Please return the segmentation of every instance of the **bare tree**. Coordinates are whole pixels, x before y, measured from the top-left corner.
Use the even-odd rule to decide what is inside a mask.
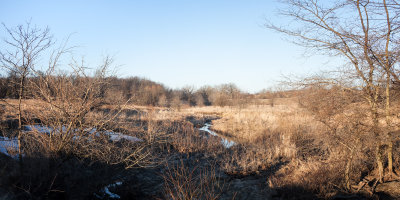
[[[187,102],[189,106],[195,105],[195,90],[194,86],[186,86],[181,89],[181,99],[183,102]]]
[[[35,68],[35,67],[41,54],[52,45],[52,37],[49,28],[41,29],[31,24],[31,22],[27,22],[23,25],[19,25],[14,28],[9,28],[3,23],[4,28],[8,34],[8,38],[4,39],[4,43],[8,46],[0,51],[0,67],[17,76],[18,80],[17,86],[18,88],[18,128],[20,132],[22,129],[22,119],[23,119],[21,107],[25,92],[27,78]],[[19,159],[22,160],[21,143],[21,131],[18,135],[19,151]]]
[[[231,102],[230,101],[230,105],[237,105],[239,104],[240,94],[241,93],[239,88],[233,83],[229,83],[227,84],[222,84],[220,87],[221,92],[225,93],[229,98]]]
[[[358,80],[357,84],[363,92],[362,94],[369,106],[370,115],[372,120],[372,131],[377,139],[376,150],[376,161],[379,174],[379,180],[382,181],[384,172],[381,151],[383,145],[388,145],[388,171],[391,176],[393,172],[392,161],[392,140],[389,135],[391,124],[390,93],[392,80],[399,82],[399,72],[396,68],[398,62],[399,40],[398,34],[400,29],[399,16],[400,5],[394,0],[340,0],[332,2],[321,2],[317,0],[284,0],[282,1],[287,7],[279,13],[289,18],[295,23],[288,27],[284,27],[271,23],[267,23],[267,27],[278,32],[282,33],[294,38],[293,43],[321,53],[325,53],[332,56],[338,56],[344,58],[353,68],[352,72]],[[381,116],[378,109],[381,103],[385,108],[386,127],[384,127],[378,122]],[[383,94],[385,101],[380,101],[381,94]]]
[[[204,86],[202,87],[197,90],[198,98],[202,98],[203,99],[198,101],[202,101],[203,104],[207,106],[211,105],[211,102],[210,97],[212,94],[214,89],[210,86]]]

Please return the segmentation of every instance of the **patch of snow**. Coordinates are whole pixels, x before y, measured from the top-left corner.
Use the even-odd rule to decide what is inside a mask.
[[[127,135],[117,132],[108,132],[105,134],[109,135],[111,140],[114,141],[120,141],[121,139],[125,139],[132,142],[138,142],[142,141],[142,140],[136,137]]]
[[[121,139],[125,139],[132,142],[138,142],[142,141],[142,140],[136,137],[123,134],[119,132],[108,131],[104,132],[104,133],[110,137],[110,140],[115,141],[120,141]],[[40,125],[28,125],[24,126],[25,131],[35,131],[41,133],[49,134],[53,132],[54,132],[54,128]],[[87,128],[83,130],[90,134],[96,134],[96,136],[99,136],[100,135],[96,128]],[[62,129],[63,132],[65,132],[67,127],[63,126]],[[75,139],[79,137],[75,136],[74,136]],[[61,131],[55,131],[58,133]]]
[[[93,134],[94,133],[99,134],[97,132],[97,128],[87,128],[83,130],[89,133],[89,134]]]
[[[10,150],[15,152],[18,151],[18,140],[15,138],[2,137],[0,135],[0,152],[8,156],[10,156],[14,158],[18,157],[16,156],[11,156],[9,153]]]
[[[18,158],[18,155],[11,156],[8,151],[17,152],[18,150],[18,142],[17,138],[12,138],[4,137],[0,136],[0,153],[2,153],[8,156],[10,156],[14,158]],[[59,129],[55,129],[51,127],[40,125],[28,125],[24,126],[24,131],[29,132],[35,131],[36,132],[45,134],[60,133]],[[125,139],[132,142],[141,142],[142,140],[136,137],[123,134],[119,132],[108,131],[104,132],[104,133],[110,137],[110,140],[115,141],[120,141],[121,139]],[[96,137],[100,135],[96,128],[88,128],[84,130],[90,134],[96,134]],[[61,129],[61,131],[65,132],[66,131],[66,127],[64,125]],[[72,138],[77,139],[80,137],[80,136],[77,135]]]
[[[40,125],[27,125],[25,126],[24,127],[25,131],[37,131],[35,132],[50,134],[54,129],[52,128]]]
[[[115,187],[120,185],[123,183],[121,182],[117,182],[113,184],[111,184],[109,185],[104,187],[103,189],[104,193],[108,195],[110,197],[108,198],[120,199],[120,196],[117,194],[110,192],[109,188],[111,187]]]
[[[119,132],[107,131],[104,133],[109,136],[110,136],[110,140],[115,141],[120,141],[121,139],[125,139],[132,142],[138,142],[142,141],[142,140],[136,137],[123,134]],[[91,134],[95,133],[97,137],[99,134],[96,128],[92,128],[90,129],[86,129],[84,130]]]
[[[60,130],[60,128],[55,128],[47,126],[40,125],[36,124],[37,125],[25,125],[24,127],[24,131],[29,132],[36,131],[34,132],[49,134],[47,135],[54,134],[59,134],[67,131],[67,127],[66,126],[62,126]]]
[[[228,140],[226,139],[222,139],[222,141],[221,141],[223,145],[227,148],[229,148],[235,145],[236,143],[233,141]]]

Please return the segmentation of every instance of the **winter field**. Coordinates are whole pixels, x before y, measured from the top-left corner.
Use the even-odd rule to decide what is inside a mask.
[[[265,105],[215,106],[191,107],[176,109],[171,108],[127,105],[118,106],[105,105],[88,112],[85,120],[70,128],[65,124],[60,127],[62,119],[46,119],[54,125],[48,126],[42,116],[47,112],[46,117],[51,116],[51,108],[37,100],[24,100],[22,108],[25,115],[30,114],[31,120],[24,122],[24,130],[20,133],[25,138],[21,159],[18,153],[17,114],[12,111],[17,102],[13,100],[5,100],[1,103],[3,122],[0,142],[2,169],[2,185],[9,184],[10,197],[15,198],[18,190],[12,187],[12,181],[25,180],[23,184],[32,191],[31,195],[42,196],[45,190],[47,197],[111,199],[155,199],[159,198],[186,199],[193,197],[204,199],[270,199],[293,198],[332,198],[349,195],[353,198],[371,197],[369,186],[360,186],[361,182],[374,174],[364,174],[364,180],[358,178],[369,169],[364,167],[364,162],[371,158],[363,150],[361,141],[353,135],[332,135],[328,127],[300,105],[298,98],[277,98],[273,105],[265,101]],[[346,173],[349,174],[350,187],[360,190],[356,194],[346,193]],[[348,145],[361,145],[361,149],[349,155]],[[397,146],[394,152],[394,165],[399,166]],[[350,169],[347,169],[350,155],[352,157]],[[20,166],[19,159],[24,160],[24,166]],[[376,190],[380,189],[386,185],[382,184]],[[346,141],[337,137],[346,137]],[[81,187],[70,187],[77,184]],[[24,175],[20,177],[21,169]],[[367,138],[362,142],[369,142]]]

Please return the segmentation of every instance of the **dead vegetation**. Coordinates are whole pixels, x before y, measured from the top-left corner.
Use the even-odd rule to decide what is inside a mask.
[[[109,178],[104,178],[92,187],[91,191],[98,192],[103,187],[130,170],[141,168],[149,170],[162,170],[153,179],[165,182],[158,194],[174,199],[201,198],[211,199],[233,197],[233,194],[228,192],[236,180],[251,177],[264,180],[263,184],[268,191],[275,189],[280,197],[288,198],[292,196],[314,194],[321,198],[331,198],[345,194],[373,197],[376,184],[375,158],[374,151],[375,140],[368,133],[369,117],[363,104],[355,101],[349,101],[338,97],[333,100],[326,95],[337,95],[333,89],[328,93],[324,90],[304,93],[297,101],[275,101],[275,105],[226,107],[202,107],[181,109],[181,111],[158,108],[140,107],[128,105],[122,109],[108,105],[89,111],[87,115],[87,127],[80,123],[73,130],[86,130],[73,133],[87,138],[77,140],[75,136],[65,141],[58,134],[49,135],[34,131],[24,136],[26,145],[24,149],[26,158],[25,165],[37,166],[24,173],[32,175],[39,172],[37,180],[47,187],[34,189],[29,185],[22,186],[31,190],[28,196],[42,194],[47,189],[53,196],[59,190],[68,193],[72,191],[60,186],[48,186],[56,183],[62,185],[68,183],[60,183],[58,177],[66,176],[57,169],[43,181],[43,171],[50,170],[42,159],[51,158],[50,166],[78,167],[70,164],[78,161],[83,169],[90,170],[106,167],[116,171],[109,173]],[[211,126],[217,133],[235,141],[237,144],[227,149],[221,144],[220,139],[198,131],[196,124],[204,124],[205,118],[214,119]],[[103,134],[100,130],[109,131],[116,131],[139,138],[143,142],[112,141],[107,134]],[[25,107],[32,116],[44,116],[43,106],[36,106],[36,115],[33,107]],[[394,173],[399,170],[397,141],[394,147]],[[89,127],[100,127],[98,136],[94,137],[87,131]],[[317,105],[316,95],[320,95],[331,100]],[[211,160],[216,160],[213,170],[203,166]],[[113,115],[115,123],[104,122]],[[126,193],[124,184],[119,190],[121,195]],[[19,172],[14,170],[13,176],[20,177]],[[336,111],[327,106],[335,104]],[[224,187],[219,189],[218,185],[223,183]],[[205,191],[212,191],[205,197]],[[198,188],[200,182],[205,186]],[[215,173],[215,178],[208,173]],[[83,179],[75,179],[70,183]],[[218,189],[213,191],[210,187]],[[103,167],[98,167],[101,162]],[[52,130],[57,133],[57,129]]]
[[[0,156],[0,198],[17,199],[78,199],[109,198],[106,193],[109,185],[124,199],[230,199],[315,198],[378,198],[383,194],[395,198],[398,193],[389,190],[400,181],[399,136],[399,101],[394,97],[398,97],[398,71],[394,54],[386,48],[385,53],[370,42],[390,43],[390,21],[384,24],[388,32],[380,37],[369,38],[366,30],[352,34],[336,31],[336,20],[329,24],[331,18],[319,17],[320,13],[331,14],[315,1],[289,1],[285,3],[295,8],[302,8],[299,12],[285,13],[304,23],[314,22],[307,33],[295,32],[271,25],[269,28],[303,39],[304,44],[317,49],[321,47],[340,52],[349,58],[356,71],[345,71],[336,76],[309,77],[291,83],[293,90],[279,93],[269,92],[256,95],[243,94],[234,84],[225,84],[215,88],[205,87],[196,91],[190,86],[177,91],[164,91],[163,86],[136,79],[119,80],[107,74],[113,60],[107,57],[96,70],[89,70],[85,63],[72,59],[66,72],[59,70],[61,57],[69,52],[69,48],[63,45],[53,51],[46,69],[38,70],[35,65],[38,54],[52,45],[48,31],[21,26],[16,29],[7,29],[15,43],[9,42],[17,53],[1,53],[2,67],[11,74],[14,85],[2,84],[19,91],[11,95],[1,95],[15,99],[1,99],[1,144],[7,144],[3,138],[10,139],[15,146],[8,146]],[[386,2],[370,4],[359,1],[350,1],[330,9],[356,8],[362,24],[367,22],[361,18],[373,9],[389,8]],[[206,122],[211,123],[213,132],[199,130]],[[327,35],[312,34],[314,39],[301,34],[318,33],[322,27]],[[222,139],[232,140],[235,144],[229,147],[223,146]],[[39,49],[29,50],[31,42],[38,42]],[[312,18],[308,19],[302,12],[311,12]],[[336,40],[334,45],[328,36],[333,35]],[[351,47],[343,37],[353,41]],[[390,17],[386,9],[383,16]],[[117,88],[125,88],[122,93]]]

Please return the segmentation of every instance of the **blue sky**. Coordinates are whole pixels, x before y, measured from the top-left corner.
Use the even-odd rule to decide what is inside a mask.
[[[232,82],[245,91],[254,92],[273,86],[285,75],[296,74],[301,75],[308,74],[333,67],[335,63],[329,57],[319,56],[303,57],[304,50],[284,40],[282,36],[263,27],[266,18],[280,24],[286,24],[286,20],[276,16],[276,11],[280,5],[273,0],[200,0],[196,1],[180,0],[136,0],[126,1],[118,0],[111,1],[92,0],[80,1],[76,0],[60,1],[0,0],[0,21],[11,27],[21,24],[30,19],[32,23],[42,27],[49,26],[52,32],[57,39],[61,40],[73,33],[70,44],[80,46],[75,51],[76,56],[84,56],[89,66],[95,66],[102,61],[102,56],[109,54],[115,57],[116,73],[120,77],[138,76],[162,83],[171,88],[190,86],[214,85]],[[5,33],[1,29],[0,37],[4,39]]]

